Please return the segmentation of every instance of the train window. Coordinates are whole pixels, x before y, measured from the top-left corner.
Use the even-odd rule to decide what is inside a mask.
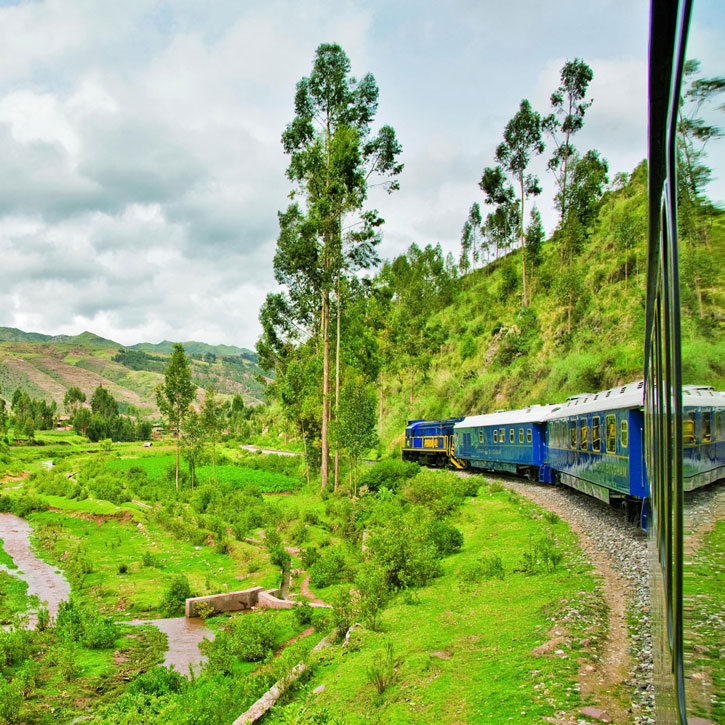
[[[524,440],[524,435],[523,428],[519,428],[518,433],[519,444],[523,444]]]
[[[531,443],[532,441],[532,431],[530,427],[529,429],[527,429],[526,437],[527,443]]]
[[[566,446],[567,433],[566,432],[566,425],[564,421],[559,421],[559,446],[564,449]]]
[[[622,420],[620,426],[620,431],[621,445],[623,449],[628,447],[628,420]]]
[[[576,425],[573,420],[570,424],[570,448],[575,451],[577,447],[577,436]]]
[[[711,411],[702,411],[702,417],[701,415],[702,425],[702,442],[710,442],[712,438],[711,425]]]
[[[695,416],[694,412],[688,412],[684,421],[683,422],[683,441],[684,445],[693,445],[696,443],[695,430]]]
[[[594,416],[592,419],[592,450],[596,452],[600,452],[601,450],[600,416]]]
[[[494,444],[498,443],[498,431],[499,430],[495,429],[493,431],[493,440]]]
[[[722,419],[722,415],[720,410],[715,413],[715,423],[713,439],[723,440]]]
[[[504,428],[500,428],[499,431],[499,442],[503,444],[504,442],[505,444],[505,432]]]
[[[479,430],[479,443],[483,443],[484,441],[484,434],[483,430]]]
[[[616,453],[616,415],[607,415],[605,420],[606,432],[606,449],[607,453]]]
[[[509,430],[509,443],[513,444],[514,442],[514,429],[512,428],[510,429]]]
[[[586,418],[579,421],[580,429],[580,450],[588,450],[588,437],[589,429]]]

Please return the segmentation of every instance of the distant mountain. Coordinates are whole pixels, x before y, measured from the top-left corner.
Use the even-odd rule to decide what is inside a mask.
[[[48,335],[0,326],[0,396],[9,401],[15,389],[22,389],[34,397],[56,402],[61,410],[64,396],[69,387],[78,386],[89,397],[98,385],[106,387],[124,408],[132,405],[147,415],[158,416],[154,389],[160,384],[174,343],[169,341],[156,344],[142,343],[129,347],[87,331],[77,335]],[[183,343],[186,352],[191,358],[192,379],[200,390],[213,384],[221,396],[242,395],[246,405],[258,405],[264,398],[264,385],[261,381],[262,372],[257,363],[257,354],[251,350],[229,345],[214,345],[192,341]]]
[[[25,332],[16,328],[4,327],[0,327],[0,341],[15,342],[42,342],[50,340],[52,336],[39,333],[29,332]]]
[[[66,344],[99,347],[110,347],[117,348],[122,346],[118,343],[102,337],[88,331],[82,333],[74,336],[64,335],[57,335],[53,336],[45,334],[32,332],[25,332],[16,328],[0,327],[0,342],[44,342],[54,344]]]
[[[195,356],[204,355],[210,353],[219,356],[242,357],[256,363],[258,358],[256,352],[231,345],[211,345],[206,343],[195,341],[182,342],[185,351],[188,355]],[[130,346],[130,349],[140,350],[144,352],[155,354],[171,354],[175,343],[171,341],[165,340],[160,343],[140,343]]]

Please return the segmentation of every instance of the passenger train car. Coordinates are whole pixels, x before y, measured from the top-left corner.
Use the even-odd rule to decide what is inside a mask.
[[[550,412],[559,406],[535,405],[525,409],[513,411],[497,411],[493,413],[459,419],[454,428],[454,448],[457,459],[472,468],[491,471],[508,472],[528,477],[531,480],[539,480],[545,456],[545,431],[542,424]]]
[[[524,409],[436,421],[414,420],[407,425],[402,453],[403,458],[429,465],[451,464],[457,468],[512,473],[543,482],[568,485],[606,502],[623,506],[631,516],[644,514],[643,503],[650,495],[644,459],[645,429],[643,383],[639,381],[601,392],[576,395],[557,405],[534,405]],[[725,477],[725,395],[706,386],[684,386],[683,391],[684,489],[692,490]]]

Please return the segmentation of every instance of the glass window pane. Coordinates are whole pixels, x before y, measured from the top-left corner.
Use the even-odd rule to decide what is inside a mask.
[[[606,447],[607,453],[616,453],[616,415],[606,415]]]

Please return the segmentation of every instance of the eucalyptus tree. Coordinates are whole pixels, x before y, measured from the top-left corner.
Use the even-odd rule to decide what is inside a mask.
[[[211,384],[206,389],[205,396],[200,409],[200,416],[205,436],[212,446],[213,477],[216,482],[216,446],[224,426],[223,407],[217,397],[215,385]]]
[[[488,247],[494,249],[494,259],[498,259],[500,250],[505,250],[510,247],[519,225],[519,210],[515,200],[515,193],[512,185],[507,181],[505,173],[501,166],[485,168],[479,185],[485,196],[485,203],[495,208],[488,214],[483,227]]]
[[[525,245],[524,223],[525,215],[525,199],[530,196],[536,196],[542,192],[535,174],[525,174],[532,155],[543,153],[544,145],[542,140],[541,119],[540,115],[532,109],[528,99],[521,100],[520,109],[507,124],[504,130],[504,141],[497,147],[495,157],[501,167],[518,185],[520,192],[520,221],[519,225],[522,260],[522,293],[524,307],[527,303]]]
[[[725,91],[725,77],[700,78],[700,60],[692,59],[685,62],[684,75],[686,86],[681,98],[678,122],[678,143],[680,174],[683,179],[686,190],[694,201],[700,196],[703,188],[711,178],[711,170],[704,164],[705,147],[710,141],[722,137],[722,131],[719,127],[706,121],[701,116],[704,107],[708,106],[717,96]],[[725,111],[725,105],[721,105],[718,110]]]
[[[582,128],[585,114],[593,101],[585,99],[589,84],[593,78],[593,70],[582,60],[576,58],[572,61],[567,61],[562,68],[560,75],[560,85],[551,97],[551,104],[554,109],[553,113],[545,117],[542,123],[543,129],[552,139],[555,148],[552,156],[548,163],[548,169],[554,174],[559,190],[556,196],[556,204],[561,213],[561,225],[565,222],[569,204],[568,187],[568,178],[570,170],[570,160],[576,151],[570,142],[572,136]]]
[[[470,259],[472,243],[472,233],[470,221],[466,219],[461,231],[461,252],[459,260],[459,267],[462,275],[467,274],[471,268],[471,259]]]
[[[339,44],[322,44],[317,48],[311,74],[298,81],[295,98],[295,116],[282,134],[283,148],[290,158],[286,174],[294,186],[290,196],[301,198],[303,206],[294,203],[280,215],[280,243],[275,261],[275,272],[289,271],[295,264],[277,257],[285,256],[284,247],[300,252],[304,270],[291,275],[294,282],[305,282],[300,286],[317,297],[318,303],[311,303],[311,294],[297,294],[294,288],[289,289],[293,324],[313,318],[321,340],[323,363],[322,383],[321,468],[322,487],[326,488],[328,477],[328,425],[330,417],[330,357],[329,330],[331,293],[337,288],[347,263],[366,264],[373,260],[370,250],[379,238],[377,231],[382,223],[376,211],[363,211],[370,185],[382,186],[389,193],[400,187],[396,178],[404,166],[397,159],[402,149],[391,126],[384,126],[374,135],[371,128],[378,106],[378,87],[371,73],[358,80],[350,75],[351,63]],[[353,214],[357,216],[349,233],[344,235],[343,220]],[[282,305],[276,299],[276,314],[282,313]],[[344,249],[345,240],[350,248]]]
[[[68,416],[73,417],[81,405],[86,402],[86,394],[76,386],[71,386],[66,392],[63,401],[65,411]]]
[[[179,465],[180,433],[191,403],[195,398],[196,388],[192,383],[190,366],[183,347],[180,343],[175,343],[173,351],[166,369],[164,383],[156,387],[156,399],[159,409],[176,437],[176,476],[175,480],[177,492],[179,487]]]

